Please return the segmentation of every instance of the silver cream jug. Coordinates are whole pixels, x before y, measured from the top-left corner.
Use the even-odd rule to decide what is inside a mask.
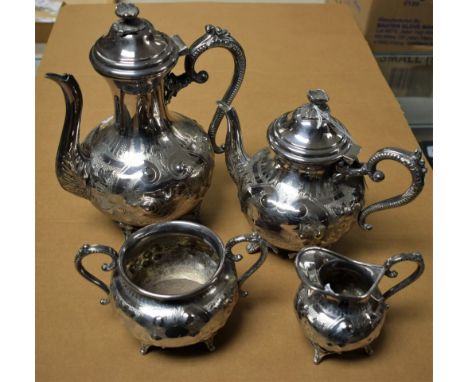
[[[177,93],[192,82],[205,83],[209,77],[206,71],[195,72],[195,64],[200,55],[209,49],[217,47],[229,50],[234,59],[234,74],[230,85],[223,98],[227,104],[231,103],[238,91],[244,77],[246,62],[243,49],[228,31],[210,25],[206,26],[206,32],[188,48],[178,35],[171,37],[157,30],[148,20],[138,17],[139,9],[132,4],[119,3],[115,9],[119,19],[113,23],[108,33],[98,39],[91,49],[89,57],[94,69],[105,78],[110,86],[115,111],[114,116],[102,121],[80,145],[80,121],[83,102],[79,85],[72,75],[48,73],[46,77],[58,83],[63,90],[66,106],[66,115],[56,159],[56,173],[61,186],[67,191],[91,201],[94,206],[119,224],[127,233],[138,227],[153,223],[197,216],[199,206],[210,184],[214,165],[214,151],[219,151],[217,145],[213,146],[217,130],[223,115],[222,111],[216,110],[207,135],[197,121],[168,109],[168,104]],[[178,75],[171,72],[180,57],[185,57],[185,73]]]
[[[368,354],[372,354],[371,343],[379,336],[384,323],[388,306],[386,302],[390,297],[413,282],[420,277],[424,270],[424,262],[422,256],[417,252],[400,254],[387,259],[382,266],[355,261],[326,249],[318,247],[310,247],[300,251],[295,259],[296,270],[301,282],[295,298],[294,304],[297,316],[304,332],[313,345],[315,350],[314,362],[318,364],[326,355],[337,354],[363,348]],[[396,264],[404,261],[411,261],[416,263],[416,270],[410,275],[384,293],[380,291],[379,284],[384,276],[394,278],[398,276],[397,272],[391,269]]]

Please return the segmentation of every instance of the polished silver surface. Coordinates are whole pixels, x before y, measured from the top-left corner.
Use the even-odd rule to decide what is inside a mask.
[[[59,84],[65,97],[66,113],[56,161],[56,171],[59,182],[65,190],[90,200],[96,207],[120,225],[126,234],[141,226],[181,218],[196,217],[202,200],[211,182],[214,162],[213,144],[223,113],[217,109],[207,135],[197,122],[178,113],[168,110],[167,105],[180,90],[192,82],[202,83],[208,81],[208,74],[204,71],[196,72],[194,68],[198,57],[210,48],[219,47],[228,49],[234,58],[235,66],[232,81],[223,99],[227,104],[231,103],[243,80],[246,62],[242,48],[228,31],[210,25],[206,27],[206,33],[187,48],[179,36],[170,37],[156,30],[149,21],[138,17],[138,8],[131,4],[118,3],[116,13],[121,18],[112,25],[108,34],[100,38],[91,49],[90,60],[96,70],[107,78],[111,91],[115,110],[114,115],[99,123],[80,145],[80,121],[83,102],[79,86],[73,75],[49,73],[45,76]],[[180,56],[185,56],[185,73],[178,75],[170,72]]]
[[[309,103],[281,116],[270,125],[267,134],[271,146],[260,151],[250,158],[245,152],[242,141],[239,120],[235,109],[220,101],[217,107],[226,114],[228,125],[225,150],[226,163],[230,174],[237,186],[241,208],[253,230],[257,232],[274,248],[295,252],[306,246],[314,245],[329,246],[339,240],[357,220],[362,228],[368,230],[373,227],[366,222],[368,215],[374,212],[407,204],[415,198],[423,188],[426,170],[420,149],[412,152],[396,148],[383,148],[373,155],[367,163],[361,163],[357,157],[360,147],[354,143],[348,131],[339,121],[331,116],[327,103],[328,95],[322,90],[313,90],[308,93]],[[412,185],[401,195],[364,207],[364,176],[368,175],[375,182],[383,180],[385,175],[377,169],[378,162],[386,159],[395,161],[405,166],[411,173]]]
[[[407,286],[420,277],[424,270],[424,262],[422,256],[417,252],[400,254],[390,258],[381,266],[354,261],[346,257],[326,249],[318,247],[303,248],[298,254],[295,263],[297,273],[301,281],[294,303],[296,312],[302,328],[306,336],[311,342],[315,350],[314,363],[318,364],[324,357],[330,354],[337,354],[362,348],[368,354],[372,354],[371,344],[379,335],[383,326],[388,307],[386,300],[394,294]],[[398,272],[391,270],[392,266],[403,261],[411,261],[416,263],[417,267],[413,273],[382,294],[379,288],[379,283],[384,276],[394,278],[398,276]]]
[[[187,346],[204,341],[209,350],[214,350],[213,337],[225,324],[237,302],[239,295],[246,296],[246,291],[240,291],[240,287],[264,262],[268,252],[266,244],[257,233],[238,236],[228,241],[225,247],[218,236],[208,228],[199,224],[185,221],[170,222],[150,225],[135,232],[129,236],[118,253],[110,247],[99,245],[83,245],[75,257],[75,267],[83,277],[103,290],[108,297],[101,299],[101,304],[107,304],[110,300],[126,326],[141,345],[140,351],[144,354],[153,346],[164,348]],[[232,253],[232,248],[242,242],[255,243],[261,247],[260,257],[241,277],[237,277],[235,262],[240,261],[243,256]],[[85,269],[82,264],[83,258],[94,253],[103,253],[111,256],[112,262],[102,266],[102,271],[113,271],[109,287]]]
[[[353,162],[359,153],[360,147],[354,143],[348,131],[339,121],[332,117],[327,103],[329,98],[325,90],[317,89],[308,91],[308,103],[301,106],[293,111],[285,113],[270,124],[267,133],[268,142],[272,150],[280,156],[293,162],[311,166],[318,165],[322,166],[331,164],[342,159],[349,163]]]
[[[138,80],[144,77],[149,76],[153,78],[157,76],[161,77],[168,73],[176,63],[181,52],[180,47],[173,38],[155,29],[153,25],[148,20],[138,17],[139,11],[135,5],[126,3],[118,3],[116,7],[116,15],[120,18],[112,24],[108,33],[98,39],[91,49],[90,54],[90,61],[97,72],[106,77],[123,80]]]

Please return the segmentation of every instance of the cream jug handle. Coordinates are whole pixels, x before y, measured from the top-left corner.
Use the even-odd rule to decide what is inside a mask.
[[[84,244],[79,250],[75,258],[75,267],[81,276],[100,288],[108,295],[110,294],[109,287],[102,281],[87,271],[82,264],[82,259],[91,254],[98,253],[106,254],[112,258],[112,263],[104,263],[101,268],[104,271],[111,271],[116,268],[118,255],[116,251],[112,248],[107,246],[101,245],[96,245]],[[104,298],[100,300],[101,305],[105,305],[109,303],[109,298]]]
[[[235,237],[231,239],[227,242],[225,251],[227,257],[236,262],[237,262],[243,259],[243,256],[239,254],[232,254],[232,248],[236,245],[242,242],[248,242],[256,244],[260,247],[260,256],[258,260],[238,279],[238,283],[239,287],[256,271],[259,269],[266,259],[268,252],[268,248],[266,243],[257,233],[253,233],[248,235],[240,235]],[[248,292],[242,290],[240,295],[244,297],[248,295]]]
[[[409,285],[419,278],[423,272],[425,268],[424,260],[419,252],[414,252],[412,253],[403,253],[392,257],[386,260],[383,266],[385,270],[385,274],[387,277],[394,278],[398,276],[398,272],[390,270],[394,264],[404,261],[412,261],[416,263],[417,267],[415,271],[410,275],[399,283],[389,289],[384,293],[383,292],[383,297],[385,300]]]
[[[405,205],[415,199],[423,189],[425,174],[427,171],[421,151],[418,149],[412,152],[396,148],[383,148],[378,151],[369,159],[367,163],[363,165],[363,173],[369,176],[374,182],[381,182],[385,177],[384,173],[376,169],[377,164],[381,161],[386,159],[395,161],[401,163],[410,171],[412,178],[412,182],[409,188],[403,194],[378,202],[366,207],[359,213],[358,220],[359,224],[363,229],[368,230],[372,229],[372,225],[365,222],[369,214],[386,209],[398,207]]]
[[[200,83],[204,83],[208,80],[209,76],[207,72],[203,70],[197,73],[195,69],[195,64],[200,55],[209,49],[217,47],[227,49],[231,53],[234,60],[234,71],[230,86],[225,93],[222,99],[222,101],[230,106],[241,85],[245,74],[246,66],[246,58],[243,49],[236,39],[226,30],[212,25],[206,25],[205,29],[206,33],[199,38],[187,50],[182,50],[182,54],[186,54],[185,63],[185,73],[178,75],[172,73],[166,78],[165,93],[165,100],[168,104],[172,97],[177,95],[178,91],[187,86],[192,82]],[[208,132],[215,153],[224,153],[224,146],[216,145],[216,134],[224,114],[220,109],[217,109],[210,124]]]

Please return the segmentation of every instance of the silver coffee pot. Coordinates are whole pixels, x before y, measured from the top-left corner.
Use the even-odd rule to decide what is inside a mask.
[[[348,231],[356,220],[363,229],[369,230],[373,227],[365,221],[371,213],[407,204],[417,197],[423,188],[426,169],[420,150],[408,151],[396,148],[381,148],[364,164],[357,159],[360,148],[353,140],[344,125],[331,115],[326,92],[320,89],[308,91],[309,102],[289,112],[283,114],[271,123],[267,132],[269,147],[258,152],[250,159],[243,147],[239,121],[236,111],[224,102],[219,102],[219,109],[225,112],[228,122],[228,129],[225,147],[225,159],[230,174],[237,186],[242,211],[255,231],[259,233],[272,247],[294,252],[311,245],[328,246],[336,242]],[[384,180],[384,174],[376,168],[378,163],[387,159],[401,163],[410,171],[412,178],[411,186],[401,195],[364,207],[364,175],[369,176],[374,183]],[[251,251],[257,250],[252,246]]]
[[[89,57],[94,69],[106,79],[110,86],[115,110],[114,116],[102,121],[80,145],[80,122],[83,100],[77,81],[70,73],[62,75],[50,73],[45,76],[58,83],[63,90],[66,106],[65,120],[56,159],[56,173],[61,186],[71,193],[90,200],[94,206],[120,224],[127,233],[138,227],[158,222],[196,215],[201,202],[210,184],[214,165],[214,151],[220,151],[215,142],[216,133],[223,114],[220,110],[216,110],[207,134],[197,122],[181,114],[168,110],[167,105],[178,92],[192,82],[205,83],[209,77],[205,71],[195,72],[195,64],[199,56],[210,48],[219,47],[231,51],[235,65],[232,81],[223,98],[225,104],[230,104],[238,91],[244,77],[246,61],[243,49],[228,31],[210,25],[206,26],[206,32],[188,48],[178,35],[171,37],[157,30],[148,20],[138,17],[139,11],[134,4],[118,3],[115,14],[120,18],[113,23],[108,33],[98,39],[91,49]],[[178,75],[171,72],[181,55],[185,57],[185,73]]]

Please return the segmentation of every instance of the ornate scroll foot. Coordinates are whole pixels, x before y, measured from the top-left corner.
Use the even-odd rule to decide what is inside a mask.
[[[323,359],[325,357],[331,354],[333,354],[333,352],[328,351],[315,344],[313,344],[315,351],[314,358],[313,360],[316,365],[320,363]]]
[[[145,355],[149,352],[149,348],[150,349],[152,345],[146,344],[141,344],[140,349],[140,353],[141,355]]]
[[[294,260],[297,254],[297,252],[290,252],[292,253],[288,253],[287,257],[291,260]]]
[[[204,342],[204,343],[209,351],[212,352],[216,349],[215,345],[214,344],[214,337],[211,337],[211,338],[205,341]]]
[[[122,231],[126,239],[134,232],[140,227],[137,227],[120,222],[116,222],[119,227]]]
[[[373,354],[374,352],[374,351],[370,345],[368,345],[364,347],[364,349],[365,353],[369,356]]]

